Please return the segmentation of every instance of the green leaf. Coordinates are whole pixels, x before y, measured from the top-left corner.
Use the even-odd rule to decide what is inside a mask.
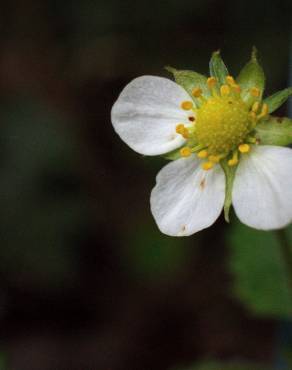
[[[286,271],[285,261],[283,259],[277,237],[275,233],[255,230],[238,223],[233,225],[228,241],[231,249],[230,266],[232,272],[234,276],[233,289],[236,295],[250,310],[259,315],[277,318],[292,318],[292,295],[289,289],[289,277]]]
[[[225,84],[226,82],[225,80],[228,73],[227,67],[225,65],[220,55],[220,51],[217,51],[213,53],[209,64],[210,71],[210,75],[216,78],[220,84],[221,85]]]
[[[292,119],[284,117],[276,117],[270,116],[269,118],[258,124],[255,128],[255,133],[256,137],[262,145],[271,145],[286,146],[292,143]]]
[[[221,160],[221,165],[224,171],[226,180],[225,200],[224,203],[224,214],[225,219],[229,224],[229,213],[232,202],[232,194],[233,184],[237,167],[238,166],[230,166],[227,164],[227,160],[223,160],[222,162]]]
[[[284,104],[287,99],[292,95],[292,87],[279,91],[272,95],[266,98],[263,102],[267,104],[269,109],[269,113],[271,113],[275,111],[277,109],[283,104]]]
[[[201,89],[202,90],[202,94],[206,97],[210,95],[210,92],[207,85],[207,77],[203,75],[193,71],[185,70],[177,70],[174,68],[168,66],[167,65],[166,70],[172,73],[177,84],[178,84],[184,88],[189,94],[193,98],[192,93],[193,89],[197,87]]]
[[[252,53],[251,60],[244,66],[236,80],[241,87],[242,91],[241,95],[243,100],[249,105],[250,105],[255,101],[254,97],[250,93],[250,89],[254,87],[258,88],[260,91],[260,98],[261,98],[264,90],[265,84],[265,77],[264,72],[262,68],[259,64],[257,60],[256,53],[256,49],[254,48]]]

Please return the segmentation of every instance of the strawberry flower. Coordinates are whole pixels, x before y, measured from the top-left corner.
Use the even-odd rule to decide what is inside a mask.
[[[168,79],[154,76],[144,76],[136,78],[125,87],[112,108],[111,118],[115,130],[124,142],[137,152],[144,155],[163,155],[171,161],[159,173],[150,199],[151,211],[160,230],[167,235],[176,236],[188,236],[212,225],[224,209],[225,218],[228,222],[231,203],[238,218],[249,227],[265,230],[282,228],[292,221],[292,175],[292,150],[283,146],[292,143],[292,120],[275,118],[269,115],[276,109],[292,94],[292,88],[283,90],[265,99],[262,98],[264,89],[264,73],[257,61],[255,49],[250,62],[245,66],[236,79],[230,75],[218,52],[214,53],[210,62],[210,78],[192,71],[179,71],[170,67],[166,68],[174,75],[175,82]]]

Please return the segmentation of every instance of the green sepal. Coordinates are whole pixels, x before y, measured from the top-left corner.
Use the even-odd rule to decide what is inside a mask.
[[[226,159],[225,159],[220,162],[222,167],[225,174],[226,182],[225,196],[224,205],[224,216],[225,220],[229,223],[229,215],[230,209],[232,202],[232,194],[233,184],[237,167],[238,166],[229,166]]]
[[[255,128],[255,135],[261,145],[269,145],[286,146],[292,143],[292,119],[285,117],[277,117],[269,116],[268,118],[258,124]]]
[[[283,90],[277,92],[270,96],[266,98],[265,98],[263,102],[267,104],[269,109],[269,113],[271,113],[275,111],[277,109],[283,104],[284,104],[287,99],[291,96],[292,96],[292,87],[290,87]]]
[[[176,149],[170,152],[165,154],[164,156],[163,154],[163,158],[167,159],[168,160],[172,160],[170,161],[176,160],[180,158],[181,158],[180,151],[181,147],[178,149]]]
[[[175,68],[168,66],[164,67],[168,71],[173,74],[176,83],[183,87],[193,99],[194,100],[195,100],[192,95],[192,92],[194,88],[199,88],[202,90],[202,94],[207,97],[210,96],[210,92],[207,85],[207,77],[203,75],[193,71],[187,70],[176,70]]]
[[[210,73],[211,76],[216,78],[220,85],[222,85],[226,83],[226,76],[228,75],[228,71],[226,66],[223,61],[220,55],[220,51],[217,51],[213,53],[209,63]]]
[[[259,64],[257,60],[257,52],[255,48],[253,48],[251,59],[243,68],[239,74],[236,81],[240,86],[242,90],[241,95],[242,98],[250,107],[256,99],[250,93],[250,89],[254,87],[258,88],[260,91],[260,95],[258,99],[261,99],[262,97],[265,85],[265,77],[264,72],[262,68]]]

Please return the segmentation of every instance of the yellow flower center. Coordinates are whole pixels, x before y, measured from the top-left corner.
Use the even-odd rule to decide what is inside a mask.
[[[217,81],[214,77],[207,78],[207,85],[212,95],[207,98],[202,95],[202,89],[195,87],[192,92],[196,105],[189,101],[185,101],[181,103],[181,108],[190,112],[189,125],[179,124],[176,127],[176,132],[182,135],[187,141],[187,146],[181,149],[180,153],[182,157],[187,157],[195,153],[201,159],[206,160],[202,165],[203,169],[208,170],[212,168],[223,159],[226,158],[229,166],[234,166],[238,164],[239,156],[249,152],[250,150],[250,144],[256,144],[256,139],[252,136],[252,132],[259,120],[265,117],[268,113],[268,108],[266,104],[262,104],[259,97],[260,93],[258,88],[254,87],[250,88],[250,94],[254,100],[251,107],[246,104],[241,96],[241,89],[232,76],[226,76],[226,83],[218,88]]]
[[[204,102],[201,107],[197,110],[196,123],[196,136],[198,143],[207,149],[209,155],[220,155],[227,154],[238,146],[245,138],[249,132],[252,125],[251,118],[249,114],[249,110],[243,101],[239,98],[226,96],[221,97],[213,97]]]

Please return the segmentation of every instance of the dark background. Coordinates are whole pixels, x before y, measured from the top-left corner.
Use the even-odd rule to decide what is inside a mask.
[[[164,65],[207,73],[210,54],[220,48],[224,59],[235,76],[249,58],[252,46],[256,44],[267,78],[267,94],[288,85],[289,39],[291,10],[290,1],[249,1],[187,0],[183,1],[83,0],[12,0],[1,1],[0,10],[0,356],[4,370],[163,370],[191,364],[204,358],[251,361],[268,364],[272,362],[275,349],[275,320],[254,317],[232,294],[230,287],[233,278],[225,264],[229,254],[224,237],[230,228],[221,217],[213,227],[188,238],[178,239],[161,235],[152,218],[149,207],[149,196],[156,174],[165,162],[162,158],[143,157],[131,151],[113,131],[110,120],[110,110],[120,91],[132,78],[145,74],[168,76]]]

